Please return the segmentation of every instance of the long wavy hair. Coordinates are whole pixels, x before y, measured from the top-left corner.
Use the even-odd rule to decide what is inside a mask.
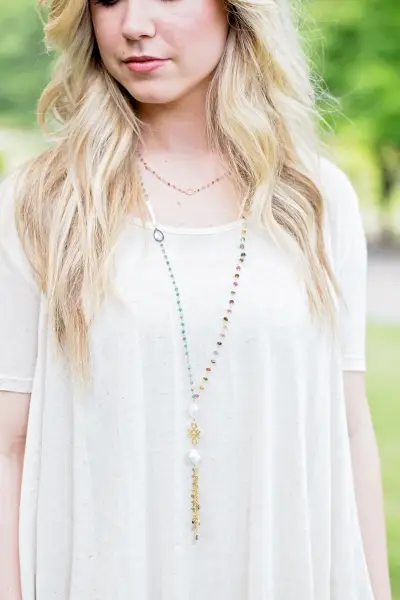
[[[47,297],[50,322],[60,349],[68,358],[76,375],[84,382],[90,372],[89,328],[109,285],[108,268],[113,247],[125,218],[135,205],[140,211],[143,206],[137,171],[132,155],[140,142],[143,129],[135,109],[135,101],[107,71],[100,59],[91,19],[88,0],[39,0],[39,9],[45,8],[44,30],[47,47],[58,51],[50,82],[43,92],[38,104],[38,121],[53,142],[45,151],[25,165],[20,177],[16,210],[18,231],[41,288]],[[327,257],[323,239],[324,208],[322,195],[313,176],[318,148],[315,132],[315,97],[306,59],[299,42],[288,0],[223,0],[230,25],[225,49],[210,86],[206,101],[208,138],[215,152],[224,159],[255,218],[278,240],[288,246],[303,267],[311,314],[334,320],[335,304],[332,292],[337,286]]]

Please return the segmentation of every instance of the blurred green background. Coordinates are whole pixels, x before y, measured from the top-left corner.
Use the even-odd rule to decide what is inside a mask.
[[[314,77],[319,93],[319,106],[323,119],[321,132],[333,157],[349,174],[358,192],[369,248],[368,314],[369,318],[367,355],[368,367],[367,384],[382,460],[388,529],[390,564],[394,600],[400,599],[400,288],[400,0],[308,0],[300,10],[301,29],[305,48],[310,58]],[[35,12],[33,0],[0,0],[0,175],[27,157],[39,151],[44,144],[36,126],[35,108],[37,100],[50,75],[52,56],[46,53],[42,41],[42,26]]]

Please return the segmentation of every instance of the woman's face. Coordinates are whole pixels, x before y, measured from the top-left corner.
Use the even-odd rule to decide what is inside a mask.
[[[207,86],[213,72],[223,53],[228,31],[227,13],[223,6],[222,0],[91,0],[91,11],[94,30],[102,60],[109,73],[140,103],[168,103],[181,99],[197,88]],[[123,62],[130,57],[140,57],[145,55],[161,59],[163,62],[140,64]]]

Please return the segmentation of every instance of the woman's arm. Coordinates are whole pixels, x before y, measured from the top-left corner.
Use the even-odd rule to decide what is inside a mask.
[[[0,391],[0,598],[6,600],[21,600],[21,591],[19,561],[18,529],[21,483],[27,425],[29,409],[30,394],[15,393]]]
[[[391,600],[391,595],[388,564],[385,519],[379,454],[367,399],[364,372],[344,372],[344,381],[349,435],[350,439],[354,481],[358,512],[368,568],[373,589],[376,600]]]

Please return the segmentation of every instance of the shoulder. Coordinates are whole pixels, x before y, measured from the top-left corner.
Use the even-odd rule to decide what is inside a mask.
[[[19,197],[19,186],[21,175],[21,168],[15,169],[0,181],[0,258],[11,263],[12,267],[18,271],[28,282],[36,287],[31,266],[25,253],[20,238],[17,227],[16,216],[16,210]]]
[[[364,255],[366,243],[359,203],[359,199],[354,187],[346,173],[331,161],[325,158],[320,158],[317,173],[317,179],[316,183],[321,192],[323,199],[324,214],[326,235],[329,239],[335,261],[340,265],[347,256],[356,248]]]
[[[348,210],[353,210],[358,208],[358,198],[355,190],[347,174],[327,158],[321,157],[318,162],[317,183],[321,190],[325,203],[326,209],[333,214]]]
[[[15,170],[5,176],[4,178],[0,179],[0,210],[3,217],[4,211],[4,207],[10,204],[13,195],[13,191],[15,188],[17,177],[17,171]]]
[[[5,251],[10,252],[15,241],[14,237],[16,233],[16,210],[17,187],[18,181],[18,173],[13,171],[0,181],[0,242],[2,250]]]

